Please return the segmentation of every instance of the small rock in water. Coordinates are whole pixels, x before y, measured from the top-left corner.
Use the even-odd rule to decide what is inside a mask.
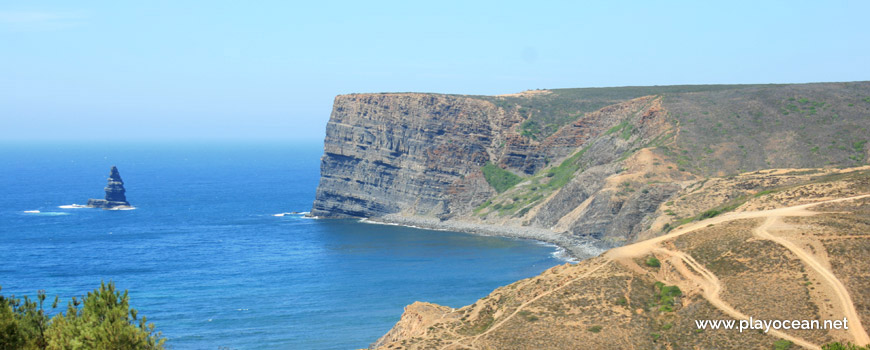
[[[127,200],[126,200],[124,184],[116,167],[112,166],[105,191],[106,192],[105,199],[89,199],[86,207],[109,209],[118,209],[131,207]]]

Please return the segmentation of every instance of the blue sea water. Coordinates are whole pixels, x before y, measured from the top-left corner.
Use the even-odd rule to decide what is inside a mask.
[[[171,349],[347,349],[365,347],[386,332],[399,318],[405,305],[420,300],[456,307],[470,304],[500,286],[537,274],[562,262],[553,257],[554,248],[529,241],[361,223],[354,220],[313,220],[297,215],[273,216],[279,213],[310,210],[319,175],[320,144],[240,143],[193,143],[64,144],[0,143],[0,283],[3,295],[35,295],[40,288],[65,300],[94,290],[104,279],[130,291],[131,303],[163,332]],[[117,165],[124,180],[128,199],[136,210],[63,209],[59,206],[85,203],[88,198],[101,198],[111,165]]]

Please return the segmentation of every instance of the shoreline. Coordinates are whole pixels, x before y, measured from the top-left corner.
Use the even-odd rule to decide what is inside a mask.
[[[442,221],[436,218],[430,218],[410,216],[403,216],[395,214],[389,214],[378,218],[362,218],[361,222],[374,224],[395,225],[405,226],[414,228],[458,232],[475,235],[523,239],[527,239],[553,245],[564,251],[568,258],[563,260],[574,263],[597,256],[612,247],[606,246],[596,241],[579,239],[567,237],[543,228],[502,226],[451,220]]]

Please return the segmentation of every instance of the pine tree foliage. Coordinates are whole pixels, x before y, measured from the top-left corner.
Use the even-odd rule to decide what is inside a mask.
[[[137,310],[130,308],[128,292],[119,292],[113,283],[101,283],[101,287],[81,298],[72,298],[65,311],[50,317],[44,308],[45,294],[42,290],[35,301],[26,297],[20,299],[13,296],[6,298],[0,295],[0,349],[82,350],[93,349],[162,350],[164,341],[160,332],[155,332],[154,325],[148,323],[145,317],[139,318]],[[52,309],[57,308],[58,298],[54,299]]]

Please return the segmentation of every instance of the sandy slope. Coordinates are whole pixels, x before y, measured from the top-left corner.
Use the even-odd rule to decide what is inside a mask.
[[[870,195],[862,195],[776,209],[733,213],[729,213],[680,227],[666,235],[610,250],[603,255],[604,260],[592,266],[585,272],[525,302],[508,315],[482,333],[476,335],[456,339],[441,347],[441,349],[479,349],[476,345],[479,339],[499,329],[509,320],[515,317],[535,302],[589,276],[609,264],[615,262],[626,266],[633,270],[639,268],[633,259],[655,253],[668,256],[668,260],[684,280],[667,281],[688,290],[701,288],[704,297],[710,304],[736,319],[748,319],[748,316],[721,299],[720,293],[724,287],[718,277],[687,253],[664,248],[662,243],[709,226],[734,220],[758,218],[764,218],[763,223],[754,230],[755,238],[769,240],[781,245],[796,255],[805,265],[819,274],[834,293],[839,303],[838,309],[849,319],[849,331],[855,343],[862,344],[870,343],[870,338],[863,326],[848,291],[840,280],[816,257],[785,238],[770,233],[770,227],[780,222],[780,217],[799,216],[808,216],[820,214],[807,209],[822,204],[861,199]],[[820,349],[819,345],[794,336],[785,331],[770,329],[769,334],[792,342],[797,345],[811,349]]]

